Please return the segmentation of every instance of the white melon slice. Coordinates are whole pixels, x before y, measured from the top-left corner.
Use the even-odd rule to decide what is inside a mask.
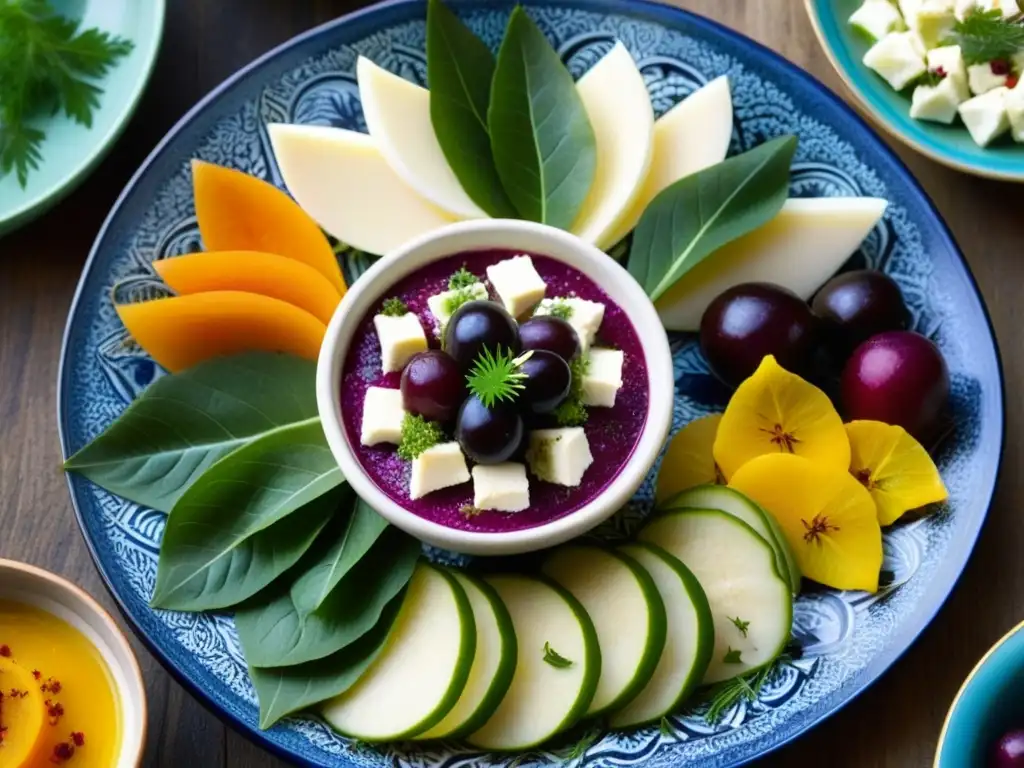
[[[465,218],[483,218],[487,214],[475,204],[462,187],[446,159],[434,132],[430,112],[430,95],[428,90],[380,67],[361,55],[357,62],[357,74],[362,108],[369,132],[390,166],[405,183],[433,204],[455,216]]]
[[[603,248],[615,244],[610,238],[630,212],[648,174],[652,156],[654,121],[653,110],[643,77],[625,46],[620,41],[580,79],[576,86],[595,134],[597,158],[594,180],[571,230],[582,239]]]
[[[633,561],[614,552],[592,546],[574,545],[555,550],[544,562],[542,570],[576,597],[593,621],[601,652],[601,671],[596,690],[586,715],[592,716],[616,709],[631,700],[647,683],[654,671],[664,647],[666,631],[666,610],[655,584],[646,571]]]
[[[614,728],[633,727],[656,721],[675,710],[700,683],[709,663],[714,645],[714,625],[708,601],[697,579],[674,557],[654,545],[643,543],[622,545],[618,551],[631,558],[647,571],[656,585],[666,609],[668,629],[664,648],[650,680],[630,702],[609,717],[609,725]]]
[[[487,578],[509,611],[517,640],[517,667],[506,695],[490,719],[478,730],[467,737],[467,741],[478,748],[500,751],[525,751],[574,724],[585,712],[592,698],[600,673],[600,652],[593,624],[580,603],[561,587],[544,579],[510,575],[500,575]]]
[[[288,190],[301,207],[330,234],[347,245],[374,254],[387,253],[408,240],[454,222],[454,218],[429,202],[408,186],[394,173],[369,135],[327,126],[271,124],[268,129],[276,160]]]
[[[628,234],[637,224],[644,210],[657,194],[680,179],[723,161],[726,156],[732,136],[733,112],[728,77],[723,75],[706,84],[669,110],[654,123],[652,159],[650,169],[641,189],[630,210],[621,220],[618,227],[599,246],[605,248],[613,246]]]
[[[715,645],[703,682],[710,684],[745,674],[769,664],[783,651],[792,631],[792,597],[789,583],[778,574],[774,550],[751,527],[737,518],[718,510],[690,510],[661,514],[650,521],[639,533],[638,539],[660,547],[683,563],[698,580],[706,596],[713,616]]]
[[[439,567],[421,563],[413,574],[397,618],[381,653],[356,684],[346,692],[322,705],[322,714],[330,725],[346,736],[372,742],[402,739],[430,728],[442,719],[455,705],[466,684],[475,655],[476,635],[472,609],[463,589],[452,575]]]
[[[883,215],[887,204],[884,199],[865,197],[787,199],[778,215],[763,226],[723,247],[700,262],[654,303],[666,329],[674,331],[698,331],[704,310],[717,296],[730,287],[747,282],[771,282],[790,289],[806,300],[844,264]]]
[[[475,621],[477,638],[475,655],[468,680],[456,705],[439,723],[413,738],[418,740],[447,738],[454,739],[475,731],[487,721],[501,702],[512,680],[516,665],[516,638],[508,611],[492,587],[482,580],[461,572],[452,572],[469,599]]]

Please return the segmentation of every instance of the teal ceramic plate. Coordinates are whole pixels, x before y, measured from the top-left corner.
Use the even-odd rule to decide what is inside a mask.
[[[956,768],[985,765],[989,751],[1001,735],[1012,728],[1024,727],[1024,622],[1000,640],[979,662],[969,675],[955,698],[947,716],[938,744],[933,768]]]
[[[1024,144],[1014,144],[1007,138],[988,148],[981,148],[973,142],[964,126],[958,123],[951,126],[915,120],[909,117],[910,96],[893,91],[886,82],[861,63],[862,58],[871,43],[848,25],[847,20],[862,0],[805,0],[806,9],[821,44],[838,73],[865,111],[888,132],[914,149],[931,158],[952,168],[976,175],[1024,183]]]
[[[0,179],[0,236],[40,214],[74,188],[93,169],[120,134],[133,112],[153,67],[161,38],[166,0],[53,0],[53,6],[64,15],[80,19],[83,28],[97,27],[131,40],[134,44],[132,52],[118,63],[98,85],[103,89],[91,128],[76,124],[62,113],[37,123],[46,133],[40,167],[30,173],[26,187],[22,189],[13,173]]]

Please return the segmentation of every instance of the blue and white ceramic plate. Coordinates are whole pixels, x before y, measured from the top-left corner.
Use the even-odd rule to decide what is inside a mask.
[[[906,170],[856,115],[809,76],[753,42],[704,19],[663,6],[631,0],[548,0],[529,4],[531,12],[577,76],[619,39],[627,45],[643,71],[659,113],[714,76],[729,74],[735,103],[734,151],[746,150],[779,133],[799,134],[791,193],[797,196],[875,195],[891,201],[887,213],[850,263],[884,269],[900,283],[913,313],[915,328],[937,340],[952,371],[956,429],[937,457],[951,495],[948,507],[929,517],[898,526],[885,537],[884,588],[876,595],[819,589],[802,596],[796,604],[794,634],[803,654],[772,680],[756,703],[739,702],[718,724],[708,725],[697,711],[681,712],[658,728],[599,734],[585,751],[568,747],[517,757],[517,766],[548,764],[674,766],[692,760],[715,766],[735,765],[768,752],[834,712],[884,672],[913,642],[945,600],[969,556],[992,496],[1003,440],[1003,395],[999,360],[987,314],[968,268],[938,214]],[[196,156],[280,183],[264,126],[271,121],[327,124],[365,130],[353,69],[360,53],[410,79],[425,82],[423,3],[403,1],[380,5],[317,28],[262,57],[209,95],[172,130],[131,181],[106,222],[94,246],[69,318],[60,377],[59,422],[66,456],[80,448],[110,423],[162,371],[127,341],[110,299],[113,286],[138,298],[161,290],[150,263],[199,248],[188,161]],[[230,617],[158,612],[148,608],[165,517],[110,495],[76,475],[69,484],[85,537],[113,595],[150,649],[196,696],[263,745],[301,764],[317,766],[508,766],[509,756],[481,755],[455,745],[356,747],[313,718],[291,719],[265,733],[258,731],[256,700]],[[674,338],[677,385],[675,426],[723,407],[725,394],[713,382],[691,336]],[[479,1],[456,6],[471,27],[489,43],[498,46],[510,7]],[[622,536],[643,513],[652,490],[649,481],[634,503],[602,530],[609,537]]]

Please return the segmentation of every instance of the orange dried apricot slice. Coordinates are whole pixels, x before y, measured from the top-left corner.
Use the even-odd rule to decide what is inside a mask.
[[[764,358],[756,371],[738,387],[730,400],[719,425],[712,455],[727,480],[749,460],[765,454],[786,454],[803,456],[830,468],[847,470],[850,462],[850,447],[842,421],[826,394],[799,376],[783,369],[770,354]]]
[[[713,449],[718,426],[723,414],[713,414],[694,420],[682,427],[670,441],[659,469],[656,483],[655,500],[659,505],[679,493],[690,488],[711,483],[720,483],[724,481],[715,463]]]
[[[279,299],[307,311],[324,323],[328,323],[342,297],[323,275],[311,267],[296,260],[269,253],[250,251],[223,251],[187,255],[155,261],[152,266],[168,286],[181,296],[222,290],[248,292]]]
[[[790,453],[774,453],[758,457],[744,464],[728,484],[758,503],[775,517],[783,531],[803,575],[822,584],[840,589],[853,589],[876,592],[883,555],[881,533],[873,500],[864,487],[845,470],[837,469]]]
[[[257,294],[234,291],[213,291],[116,306],[117,311],[129,333],[154,360],[171,372],[181,371],[207,359],[249,351],[285,352],[316,361],[326,330],[326,325],[308,312],[281,300]]]
[[[875,503],[879,522],[882,526],[889,526],[908,511],[947,500],[948,494],[937,468],[925,448],[901,427],[876,421],[860,420],[845,424],[851,447],[850,473],[867,489]]]
[[[318,271],[343,295],[346,286],[335,255],[325,235],[313,219],[288,195],[270,183],[236,170],[194,159],[192,163],[194,197],[197,219],[204,246],[209,251],[250,250],[273,253],[305,263]]]

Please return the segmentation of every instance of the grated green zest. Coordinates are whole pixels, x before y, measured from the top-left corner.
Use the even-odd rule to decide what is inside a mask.
[[[397,317],[405,315],[409,312],[408,306],[400,299],[396,297],[390,297],[382,302],[381,314],[388,316],[392,316]]]
[[[567,321],[572,317],[573,311],[572,306],[563,300],[554,300],[548,308],[548,315]]]
[[[493,354],[489,347],[485,347],[466,378],[468,391],[480,400],[486,408],[492,408],[497,401],[514,402],[525,386],[523,382],[527,375],[520,370],[520,366],[532,353],[528,352],[518,358],[510,349],[503,352],[499,349],[497,355]]]
[[[407,413],[403,419],[401,431],[401,440],[397,452],[400,457],[411,462],[428,449],[443,442],[445,438],[443,431],[437,423],[429,421],[419,415]]]
[[[588,420],[589,414],[582,401],[582,386],[583,378],[589,369],[589,358],[582,354],[570,361],[571,383],[569,395],[554,411],[554,415],[559,426],[566,427],[582,426]]]

